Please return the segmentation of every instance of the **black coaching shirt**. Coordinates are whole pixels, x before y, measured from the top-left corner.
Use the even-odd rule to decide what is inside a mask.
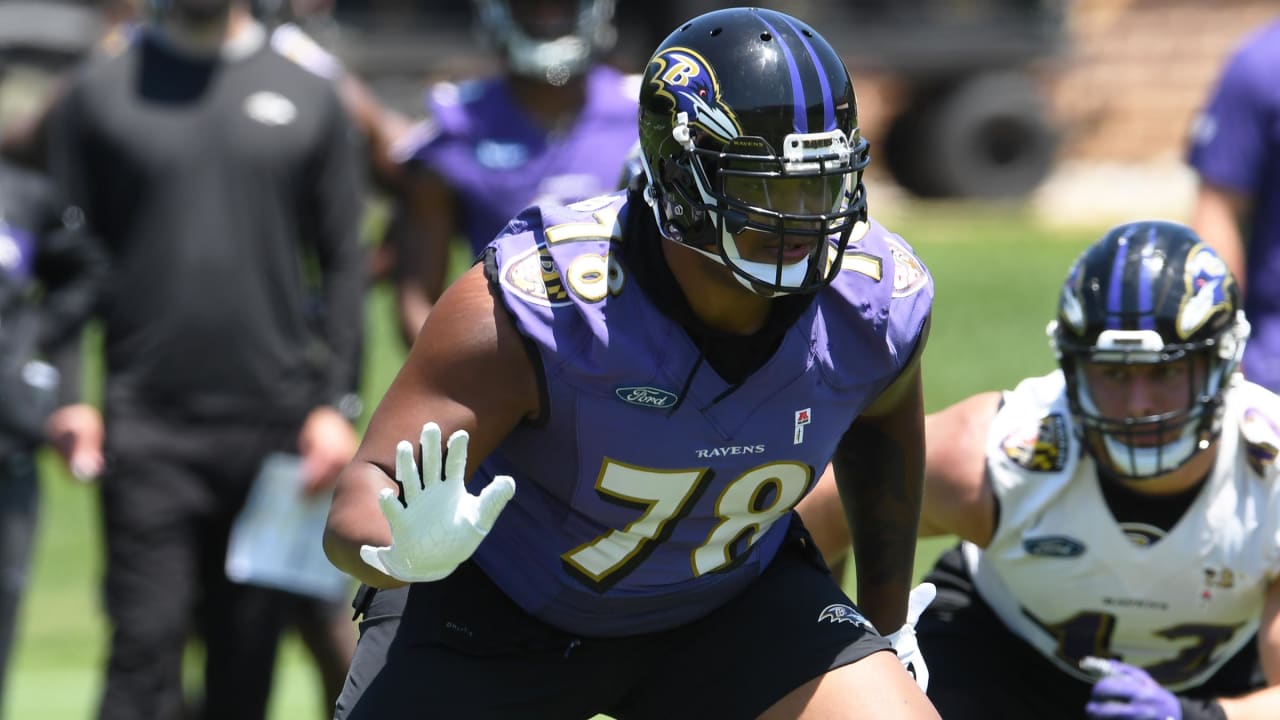
[[[175,49],[153,31],[140,32],[119,54],[85,65],[55,110],[52,158],[56,174],[110,254],[113,272],[102,302],[107,370],[106,403],[208,419],[286,419],[355,391],[359,373],[364,265],[358,234],[363,192],[357,136],[330,81],[277,54],[257,27],[215,58],[194,58]]]

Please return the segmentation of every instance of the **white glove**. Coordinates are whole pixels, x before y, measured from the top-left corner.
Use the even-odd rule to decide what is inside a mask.
[[[414,458],[414,449],[409,441],[401,441],[396,447],[396,479],[403,485],[404,501],[403,507],[393,488],[385,488],[379,494],[380,508],[390,528],[393,543],[388,547],[361,546],[360,554],[365,563],[383,573],[403,582],[430,582],[445,578],[461,563],[472,555],[514,493],[516,485],[510,476],[497,476],[476,497],[466,490],[464,482],[469,434],[462,430],[454,432],[449,439],[443,477],[441,473],[441,430],[435,422],[423,425],[420,440],[424,470],[420,477]]]
[[[894,650],[902,664],[915,679],[920,688],[927,691],[929,679],[929,672],[917,643],[915,625],[923,611],[927,608],[936,596],[936,587],[931,583],[924,582],[913,589],[909,595],[906,622],[900,629],[886,637],[892,644]]]

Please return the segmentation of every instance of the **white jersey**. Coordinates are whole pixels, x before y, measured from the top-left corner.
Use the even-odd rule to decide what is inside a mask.
[[[1143,544],[1117,524],[1103,499],[1094,462],[1082,449],[1068,408],[1062,373],[1025,380],[1007,395],[986,437],[987,466],[999,504],[998,528],[985,551],[966,541],[962,549],[979,593],[1010,629],[1068,674],[1088,680],[1076,665],[1084,655],[1113,657],[1146,669],[1163,685],[1175,691],[1203,683],[1252,638],[1258,629],[1267,588],[1280,572],[1280,489],[1275,462],[1280,442],[1280,397],[1237,377],[1227,392],[1219,456],[1206,485],[1177,524],[1153,544]]]

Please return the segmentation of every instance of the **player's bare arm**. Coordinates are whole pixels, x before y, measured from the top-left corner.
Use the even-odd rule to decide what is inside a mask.
[[[953,535],[985,547],[995,529],[996,504],[986,472],[984,446],[986,429],[994,417],[999,403],[999,393],[991,392],[972,396],[925,417],[926,456],[924,490],[918,535],[922,537]],[[832,469],[829,465],[814,488],[796,507],[828,564],[835,566],[847,557],[851,542]]]
[[[450,243],[457,231],[456,212],[456,199],[445,180],[437,174],[420,166],[404,171],[397,221],[393,225],[397,234],[388,240],[393,243],[399,261],[396,276],[397,303],[402,335],[407,345],[412,345],[445,287]]]
[[[1217,251],[1234,276],[1243,294],[1247,289],[1246,284],[1247,276],[1245,265],[1247,239],[1242,228],[1246,227],[1252,204],[1247,194],[1202,181],[1194,204],[1191,224],[1199,236]]]
[[[414,344],[404,365],[371,418],[362,443],[354,459],[338,479],[324,538],[325,551],[335,566],[373,587],[390,587],[404,584],[364,564],[359,553],[361,545],[388,546],[392,537],[379,505],[378,494],[385,488],[396,488],[393,466],[397,444],[405,439],[415,443],[427,421],[437,422],[445,439],[460,429],[470,434],[466,477],[470,477],[480,463],[518,423],[539,413],[538,380],[520,337],[505,310],[495,303],[480,264],[463,275],[440,299],[440,313],[433,314],[424,332],[432,341]]]
[[[924,473],[924,418],[919,360],[921,347],[916,350],[916,359],[869,408],[860,415],[844,436],[833,459],[834,473],[851,533],[857,573],[859,607],[874,626],[887,634],[903,625],[911,583]]]
[[[1229,720],[1261,720],[1280,717],[1280,580],[1273,580],[1269,585],[1264,613],[1257,635],[1258,649],[1267,687],[1237,698],[1220,698],[1219,703]]]
[[[838,578],[843,578],[844,564],[851,549],[851,541],[844,511],[841,503],[832,465],[827,465],[813,489],[798,503],[796,510],[820,551],[825,561]]]
[[[983,547],[989,542],[995,528],[995,500],[986,471],[986,433],[998,410],[1000,399],[999,392],[988,392],[971,396],[925,418],[926,451],[924,496],[919,532],[920,536],[955,535]]]
[[[336,83],[339,94],[354,123],[366,138],[368,145],[367,156],[371,178],[379,190],[391,193],[397,190],[401,181],[402,166],[393,160],[390,150],[396,141],[410,128],[411,124],[405,116],[381,103],[371,88],[357,76],[349,72],[344,72]]]

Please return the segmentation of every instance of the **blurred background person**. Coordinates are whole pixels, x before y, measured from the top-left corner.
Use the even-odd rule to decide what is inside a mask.
[[[66,205],[45,178],[0,160],[0,699],[3,693],[17,626],[18,610],[26,587],[37,522],[38,484],[35,450],[47,440],[45,422],[62,400],[76,397],[80,330],[90,315],[106,269],[100,249],[84,231],[82,212]],[[77,457],[79,473],[97,473],[101,459]]]
[[[478,30],[502,61],[500,75],[434,85],[427,94],[427,117],[394,150],[405,166],[395,214],[385,243],[395,248],[397,299],[402,337],[410,346],[446,283],[452,241],[461,234],[474,257],[521,210],[530,204],[577,200],[614,190],[627,153],[637,141],[638,81],[599,61],[616,39],[613,0],[473,0],[473,11]]]
[[[408,119],[382,103],[359,77],[305,32],[297,22],[296,2],[234,0],[230,6],[230,26],[245,26],[256,18],[268,28],[270,46],[278,53],[319,76],[333,82],[362,139],[367,172],[374,186],[384,193],[393,192],[401,167],[389,159],[389,147],[396,136],[409,128]],[[332,705],[340,691],[356,644],[348,602],[325,603],[307,596],[297,596],[288,618],[317,664],[325,705]],[[0,150],[19,162],[40,169],[46,166],[50,111],[70,80],[65,79],[35,111],[19,117],[0,142]],[[118,54],[143,31],[146,11],[137,5],[121,0],[113,4],[104,15],[104,32],[93,52],[107,56]],[[387,275],[390,261],[376,252],[370,256],[370,271],[373,278]],[[81,407],[67,413],[82,412]]]
[[[114,54],[98,58],[76,74],[52,111],[49,149],[56,176],[102,238],[114,270],[102,304],[105,359],[105,464],[100,483],[106,546],[105,595],[112,640],[99,718],[171,718],[184,713],[181,665],[185,641],[193,627],[205,644],[203,718],[263,718],[272,677],[277,637],[289,608],[282,592],[228,582],[224,570],[228,532],[265,457],[278,452],[301,455],[306,493],[326,493],[354,450],[365,266],[358,236],[363,194],[357,135],[332,83],[281,55],[260,25],[234,0],[169,0]],[[68,430],[76,446],[94,443],[103,421],[87,406],[83,423]]]
[[[1217,249],[1240,282],[1245,311],[1254,329],[1242,363],[1247,378],[1274,391],[1280,391],[1280,272],[1280,85],[1275,80],[1275,70],[1280,67],[1280,17],[1251,34],[1238,48],[1227,63],[1206,105],[1193,126],[1188,159],[1199,180],[1191,222],[1202,237]]]
[[[345,105],[364,141],[366,161],[370,176],[377,188],[388,192],[396,186],[401,166],[390,159],[390,146],[410,128],[409,120],[402,114],[383,103],[366,83],[303,29],[294,7],[311,7],[305,0],[233,0],[231,10],[238,24],[244,16],[252,16],[265,25],[270,33],[270,44],[276,51],[307,69],[334,82]],[[43,170],[47,160],[48,112],[63,89],[57,88],[34,111],[18,114],[7,123],[6,131],[0,138],[0,153],[19,163]],[[102,34],[92,51],[110,55],[121,51],[141,28],[147,13],[139,0],[110,0],[102,12]]]

